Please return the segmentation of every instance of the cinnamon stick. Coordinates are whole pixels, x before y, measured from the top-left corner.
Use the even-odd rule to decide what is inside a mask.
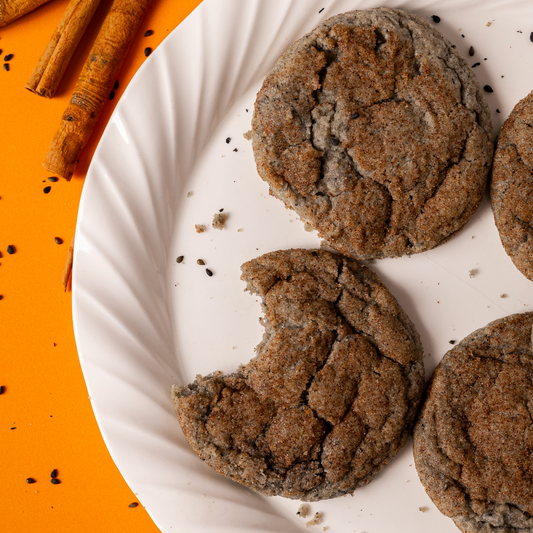
[[[31,75],[25,87],[29,90],[41,96],[52,98],[71,58],[95,11],[101,0],[71,0],[61,20],[55,30],[48,45]]]
[[[50,0],[0,0],[0,27],[4,26],[24,15],[32,11]]]
[[[68,287],[71,280],[73,264],[73,260],[74,244],[75,235],[72,236],[71,242],[69,246],[67,258],[66,262],[62,276],[62,281],[64,288],[65,293]]]
[[[75,169],[80,152],[87,142],[98,120],[99,116],[113,86],[134,36],[151,0],[114,0],[95,41],[93,47],[83,68],[70,102],[62,117],[61,123],[52,140],[44,159],[43,165],[47,170],[64,178],[70,180]]]

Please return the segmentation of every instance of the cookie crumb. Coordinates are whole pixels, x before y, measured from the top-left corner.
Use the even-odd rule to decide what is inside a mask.
[[[196,224],[195,227],[196,232],[199,233],[203,233],[205,231],[205,227],[204,225]]]
[[[500,298],[507,298],[507,294],[504,293],[500,295]]]
[[[423,513],[427,511],[428,510],[427,507],[419,507],[419,511]]]
[[[246,140],[250,141],[252,138],[252,130],[249,130],[243,134],[243,136]]]
[[[213,217],[212,225],[214,229],[222,230],[224,227],[229,215],[225,213],[216,213]]]
[[[296,514],[303,518],[305,518],[308,516],[309,512],[309,506],[306,504],[301,504]]]
[[[193,195],[193,191],[188,191],[187,193],[187,197],[191,197]]]
[[[490,22],[491,21],[487,22],[486,26],[489,27],[490,27],[492,23]]]
[[[319,525],[321,521],[322,517],[321,513],[320,512],[316,512],[312,520],[311,520],[306,523],[306,527],[308,527],[309,529],[310,526]]]
[[[243,230],[244,229],[240,228],[236,231],[238,232],[242,232]]]
[[[469,277],[472,278],[477,274],[477,270],[476,269],[472,269],[470,270],[469,271]]]

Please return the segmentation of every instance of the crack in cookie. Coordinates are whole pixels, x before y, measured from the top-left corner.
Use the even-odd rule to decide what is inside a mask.
[[[533,193],[533,129],[529,122],[533,116],[533,92],[517,104],[505,122],[499,135],[494,158],[490,191],[493,214],[503,247],[519,271],[533,282],[533,211],[531,200]]]
[[[489,110],[476,78],[464,60],[446,39],[419,17],[405,11],[381,8],[347,13],[333,17],[292,45],[268,74],[257,97],[252,125],[254,154],[259,175],[269,184],[271,193],[297,212],[303,221],[315,228],[328,245],[349,256],[361,259],[393,257],[425,251],[443,243],[464,226],[481,202],[492,157],[492,128]]]
[[[442,513],[451,518],[464,533],[504,532],[529,533],[533,531],[533,464],[531,459],[533,451],[533,363],[532,337],[533,313],[511,315],[491,323],[468,336],[445,355],[435,372],[414,431],[414,458],[420,479],[428,494]]]
[[[253,359],[230,376],[215,373],[205,377],[198,376],[195,382],[185,387],[174,386],[172,396],[179,422],[189,443],[197,454],[219,473],[262,493],[312,501],[342,496],[365,484],[392,459],[405,443],[422,394],[424,374],[419,336],[409,318],[373,272],[356,262],[326,251],[287,250],[266,254],[243,265],[242,271],[248,290],[262,297],[264,335]]]

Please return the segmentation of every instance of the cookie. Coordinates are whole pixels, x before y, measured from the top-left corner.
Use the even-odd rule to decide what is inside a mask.
[[[492,128],[489,110],[475,75],[451,43],[420,17],[406,11],[381,8],[349,12],[331,18],[293,44],[281,57],[267,76],[257,96],[252,124],[254,157],[260,177],[269,184],[270,192],[298,214],[303,221],[315,229],[328,245],[346,255],[363,260],[414,254],[428,250],[444,242],[464,226],[481,202],[492,157]]]
[[[419,335],[403,310],[374,273],[356,262],[323,250],[308,251],[296,249],[269,253],[244,264],[241,275],[249,291],[262,297],[264,335],[253,359],[232,374],[214,373],[206,377],[198,376],[192,385],[172,387],[172,400],[184,434],[196,454],[218,473],[266,495],[313,501],[342,496],[365,484],[392,459],[405,443],[422,394],[424,373]]]
[[[533,92],[517,104],[505,122],[499,135],[493,163],[490,191],[492,209],[503,247],[519,271],[533,282],[533,205],[531,201],[533,194],[533,135],[532,131],[533,117]]]
[[[442,513],[452,519],[460,530],[466,533],[533,533],[533,425],[532,421],[533,399],[533,361],[532,338],[533,313],[512,315],[489,324],[471,334],[446,354],[436,369],[414,432],[414,454],[416,467],[421,481],[430,497]]]

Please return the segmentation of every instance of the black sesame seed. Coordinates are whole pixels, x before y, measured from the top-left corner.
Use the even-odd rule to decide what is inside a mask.
[[[337,139],[333,137],[330,138],[332,144],[335,146],[336,146],[340,144],[340,141]]]
[[[360,116],[359,113],[356,112],[352,114],[349,118],[351,119],[355,119],[359,117]]]
[[[133,502],[128,505],[129,508],[134,508],[138,506],[138,503],[137,502]]]
[[[436,23],[440,23],[441,20],[439,16],[434,15],[431,17],[434,22]]]
[[[533,32],[531,32],[530,35],[530,41],[533,42]]]
[[[144,54],[147,58],[152,52],[152,48],[148,47],[147,46],[144,50]]]
[[[474,67],[480,66],[480,63],[478,62],[474,64],[473,64],[471,68],[476,68]]]
[[[318,13],[320,14],[324,9],[323,7]]]
[[[115,96],[115,91],[113,88],[110,92],[109,97],[110,100],[113,100]]]
[[[488,93],[493,93],[493,90],[491,86],[489,85],[485,85],[484,87],[484,91]]]
[[[55,237],[54,239],[55,243],[59,245],[63,244],[63,239],[59,237]]]
[[[54,479],[51,479],[51,483],[56,485],[61,483],[62,482],[58,479],[56,478],[52,478]]]
[[[4,390],[4,386],[0,386],[0,395],[3,394]]]
[[[154,34],[154,31],[152,30],[147,30],[144,35],[146,37],[148,37]]]
[[[119,82],[117,79],[114,84],[113,89],[118,90],[119,86]]]
[[[500,110],[498,109],[496,109],[496,113],[500,113]]]
[[[473,56],[475,53],[474,47],[472,46],[470,46],[469,51],[469,56]]]
[[[58,474],[58,470],[56,469],[55,469],[51,472],[50,476],[52,479],[56,478]]]
[[[183,259],[184,261],[184,256],[182,255],[178,257],[177,256],[176,262],[178,263],[182,263]]]
[[[3,67],[4,69],[4,70],[8,71],[10,70],[9,65],[8,63],[4,63]]]
[[[8,245],[7,250],[8,254],[12,255],[13,254],[16,252],[16,248],[12,245]]]
[[[1,54],[3,50],[1,48],[0,50],[0,54]]]
[[[220,211],[218,212],[223,212],[224,210],[224,208],[222,208],[218,210]]]
[[[33,478],[27,478],[26,481],[28,484],[32,484],[36,482],[37,481]]]
[[[43,191],[46,195],[47,194],[51,191],[51,186],[48,186],[44,188]]]
[[[198,259],[197,262],[198,265],[203,265],[201,266],[205,265],[205,263],[202,259]]]
[[[206,273],[209,277],[213,276],[213,273],[210,269],[206,269]]]
[[[228,145],[231,141],[231,138],[229,137],[226,138],[226,142]]]
[[[13,58],[13,54],[8,54],[4,57],[4,61],[8,62],[9,61]]]
[[[453,344],[451,345],[455,344],[456,341],[455,340],[451,340],[450,339],[449,344]]]
[[[12,427],[9,429],[13,430],[18,429],[16,427]]]
[[[49,180],[47,181],[53,182],[57,182],[58,180],[58,178],[56,177],[51,177],[47,178]]]
[[[461,38],[465,38],[464,34],[460,35],[463,37]]]
[[[0,295],[0,300],[3,300],[4,296],[2,295]]]
[[[238,148],[234,148],[233,151],[234,152],[238,152]]]

